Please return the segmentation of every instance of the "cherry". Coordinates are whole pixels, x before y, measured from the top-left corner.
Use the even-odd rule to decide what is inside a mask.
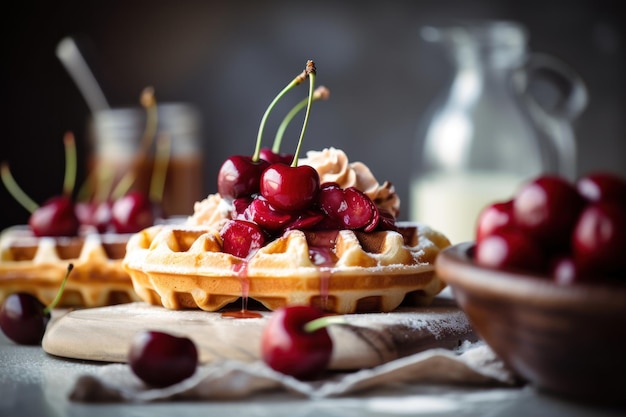
[[[497,202],[489,205],[480,212],[477,220],[476,241],[480,241],[485,237],[497,231],[510,227],[514,224],[513,217],[513,201],[511,200],[501,202]]]
[[[626,181],[618,176],[608,172],[595,172],[580,178],[576,183],[577,190],[584,198],[590,202],[609,201],[614,201],[626,206]]]
[[[67,132],[63,138],[66,162],[65,167],[65,173],[62,194],[48,199],[41,207],[31,199],[19,186],[12,176],[8,164],[3,163],[1,167],[1,178],[7,189],[18,202],[31,213],[29,220],[29,225],[34,234],[39,237],[44,236],[56,237],[61,236],[72,236],[77,234],[80,225],[74,209],[74,203],[71,197],[75,183],[76,171],[76,149],[74,137],[71,132]]]
[[[70,197],[62,195],[50,198],[33,212],[29,218],[28,224],[33,232],[36,236],[50,236],[54,237],[63,236],[75,236],[79,228],[79,222],[75,211],[74,204]]]
[[[270,164],[277,163],[282,163],[288,165],[292,163],[294,155],[293,154],[277,152],[274,151],[270,148],[262,148],[260,151],[260,158],[270,163]]]
[[[128,355],[128,363],[134,373],[148,385],[156,387],[166,387],[187,379],[195,373],[198,362],[198,354],[197,349],[193,341],[186,337],[181,337],[158,331],[144,331],[136,334],[131,343]]]
[[[271,165],[262,173],[260,187],[260,192],[269,202],[274,207],[278,209],[293,211],[301,210],[311,206],[316,199],[319,188],[319,175],[315,169],[309,165],[295,166],[290,166],[280,163],[276,163]]]
[[[311,379],[317,376],[327,368],[331,358],[333,347],[333,342],[325,326],[330,322],[321,310],[308,306],[290,306],[273,311],[263,331],[261,341],[261,351],[264,362],[278,372],[289,375],[299,379]]]
[[[46,307],[43,303],[30,293],[14,293],[7,296],[0,308],[0,327],[6,336],[16,343],[24,345],[36,345],[40,344],[45,332],[51,317],[50,311],[58,304],[60,299],[68,277],[73,268],[73,264],[69,264],[66,274],[59,290],[55,298],[50,305]]]
[[[259,181],[262,171],[269,166],[269,162],[263,159],[254,160],[251,156],[233,155],[224,161],[218,173],[218,178],[217,182],[218,188],[218,193],[224,198],[231,200],[252,195],[259,192]]]
[[[626,272],[626,257],[623,252],[626,247],[626,208],[618,203],[605,201],[590,204],[584,209],[573,232],[573,250],[576,261],[585,266],[593,265],[598,272],[602,271],[608,274],[619,274],[623,276]]]
[[[111,225],[112,217],[112,202],[107,200],[100,202],[95,201],[89,202],[79,202],[75,204],[75,212],[80,224],[94,227],[99,233],[103,233],[107,231]]]
[[[290,213],[281,211],[274,208],[270,205],[268,201],[261,197],[257,197],[250,203],[244,212],[244,218],[245,218],[257,224],[263,228],[270,231],[278,231],[294,219]]]
[[[335,184],[330,183],[323,186],[320,191],[318,199],[318,204],[322,210],[326,215],[340,224],[344,228],[356,230],[357,229],[363,229],[366,231],[373,231],[378,224],[379,218],[378,209],[371,199],[354,187],[349,187],[345,189],[341,189]]]
[[[495,232],[485,237],[476,243],[474,256],[476,263],[489,268],[515,270],[542,271],[544,267],[544,257],[540,249],[533,239],[526,233],[518,229],[508,229]]]
[[[112,223],[114,230],[118,233],[135,233],[154,224],[155,217],[153,204],[150,200],[144,193],[137,191],[132,191],[114,201],[111,209]]]
[[[246,220],[237,219],[228,221],[223,227],[220,232],[220,236],[222,240],[223,251],[237,257],[245,258],[252,252],[262,247],[266,241],[266,236],[261,227],[257,224]]]
[[[573,184],[560,177],[546,175],[535,179],[525,184],[518,192],[514,198],[513,205],[514,221],[525,231],[547,247],[552,248],[565,248],[569,247],[571,232],[584,205],[584,200],[578,193]]]

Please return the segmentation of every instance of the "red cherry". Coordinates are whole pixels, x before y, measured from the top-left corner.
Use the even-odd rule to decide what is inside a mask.
[[[245,258],[253,251],[262,247],[266,241],[266,237],[265,233],[259,225],[249,221],[237,219],[228,221],[223,227],[220,233],[223,243],[223,251],[237,257]]]
[[[269,231],[277,231],[281,229],[294,219],[290,213],[279,210],[277,210],[271,206],[267,200],[262,197],[257,197],[248,205],[243,214],[245,218],[259,225],[263,228]]]
[[[584,205],[584,200],[578,193],[573,184],[562,178],[554,176],[542,176],[525,184],[514,197],[513,206],[514,220],[516,224],[539,242],[549,248],[565,248],[569,247],[571,232]]]
[[[45,332],[48,323],[51,317],[50,313],[45,311],[45,305],[30,293],[12,293],[4,301],[0,310],[0,327],[6,336],[16,343],[24,345],[36,345],[40,344]]]
[[[78,232],[79,222],[75,212],[73,200],[66,196],[57,196],[50,199],[32,213],[29,219],[29,225],[33,232],[37,236],[50,236],[54,237],[63,236],[75,236]]]
[[[490,205],[483,209],[479,215],[477,221],[476,241],[480,241],[485,237],[508,227],[512,227],[514,223],[513,218],[513,200],[502,202],[497,202]]]
[[[180,337],[157,331],[145,331],[137,334],[132,341],[128,356],[128,362],[133,372],[147,384],[156,387],[164,387],[172,385],[192,376],[197,368],[198,360],[198,351],[192,340],[186,337]]]
[[[324,313],[316,308],[308,306],[291,306],[273,311],[262,333],[261,346],[262,358],[270,367],[279,372],[301,379],[311,379],[326,370],[332,356],[333,343],[326,328],[323,327],[313,331],[306,331],[305,325],[314,320],[324,317]]]
[[[608,201],[591,204],[582,212],[574,230],[572,239],[574,256],[578,262],[597,271],[603,271],[610,274],[626,274],[626,257],[623,252],[626,247],[626,208],[616,203]]]
[[[54,300],[47,306],[30,293],[13,293],[7,296],[0,307],[0,327],[5,335],[16,343],[26,345],[36,345],[40,344],[45,332],[51,317],[50,311],[55,308],[60,300],[64,290],[66,282],[73,268],[73,264],[69,264],[64,278]]]
[[[291,212],[302,210],[311,206],[316,199],[319,191],[320,182],[319,175],[313,167],[307,165],[295,166],[295,167],[280,163],[276,163],[269,166],[261,175],[260,188],[260,192],[269,202],[275,208]]]
[[[289,166],[293,162],[294,156],[293,154],[283,153],[279,152],[279,153],[274,152],[271,148],[262,148],[260,151],[260,158],[270,163],[270,164],[277,163],[283,163]]]
[[[80,224],[94,227],[99,233],[104,233],[111,226],[112,218],[112,203],[109,201],[104,201],[102,202],[82,202],[76,203],[75,208],[76,214]]]
[[[248,197],[259,192],[259,184],[261,173],[270,165],[267,161],[260,159],[255,161],[252,157],[243,155],[235,155],[226,159],[220,168],[217,179],[217,184],[218,192],[222,197],[230,200],[242,197]]]
[[[607,172],[595,172],[587,175],[579,179],[576,184],[577,190],[584,198],[590,202],[609,201],[614,201],[626,206],[626,181],[618,176]]]
[[[118,199],[114,202],[111,209],[112,223],[114,228],[117,233],[136,233],[154,224],[155,217],[153,204],[145,194],[137,191],[132,191]]]
[[[588,282],[593,277],[592,274],[595,271],[589,271],[572,257],[567,255],[555,257],[552,262],[552,266],[551,270],[553,279],[557,284],[568,285],[584,282]]]
[[[485,237],[476,243],[475,252],[475,260],[478,265],[496,269],[523,270],[537,272],[542,270],[544,266],[544,257],[538,245],[530,238],[528,234],[516,229],[499,230]]]

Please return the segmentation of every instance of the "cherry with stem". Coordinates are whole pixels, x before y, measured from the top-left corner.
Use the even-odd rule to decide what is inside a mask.
[[[313,167],[306,165],[298,166],[298,159],[304,136],[307,128],[313,99],[316,71],[314,61],[308,60],[305,71],[309,78],[309,93],[303,125],[292,163],[289,165],[281,163],[271,164],[262,174],[260,180],[260,193],[268,200],[271,205],[277,209],[295,211],[304,209],[310,206],[315,200],[319,191],[320,182],[319,175]]]
[[[30,293],[20,292],[9,295],[4,301],[0,309],[0,327],[6,336],[16,343],[24,345],[36,345],[40,344],[45,332],[51,317],[51,311],[57,306],[61,299],[66,283],[73,268],[73,264],[70,263],[60,287],[53,301],[47,306]]]
[[[262,138],[267,119],[277,103],[286,93],[303,82],[306,78],[308,74],[306,68],[302,73],[298,74],[290,83],[286,85],[272,101],[266,110],[261,120],[257,136],[254,152],[252,156],[242,155],[234,155],[226,159],[220,168],[217,179],[217,183],[218,193],[224,198],[228,200],[233,200],[242,197],[247,197],[259,192],[259,179],[262,172],[268,167],[269,162],[261,158],[261,150]]]

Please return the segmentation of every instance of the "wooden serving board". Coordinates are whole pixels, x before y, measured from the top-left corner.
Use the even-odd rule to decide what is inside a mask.
[[[263,317],[242,319],[223,317],[221,312],[208,312],[200,310],[170,310],[140,302],[105,307],[76,310],[54,315],[42,342],[43,349],[49,354],[67,358],[111,362],[125,362],[132,338],[138,332],[146,329],[163,331],[190,337],[196,344],[199,350],[200,359],[202,363],[224,359],[234,359],[251,362],[259,359],[261,334],[270,312],[262,312]],[[351,370],[372,367],[405,356],[432,348],[454,348],[467,339],[474,342],[477,338],[466,316],[451,299],[437,297],[429,307],[402,307],[391,313],[373,313],[344,315],[348,325],[334,325],[329,328],[334,347],[330,368],[338,370]]]

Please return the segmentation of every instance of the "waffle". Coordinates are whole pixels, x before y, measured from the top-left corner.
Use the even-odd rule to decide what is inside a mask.
[[[135,293],[129,276],[123,269],[121,264],[130,234],[105,234],[91,233],[74,237],[35,237],[26,225],[9,227],[0,234],[0,303],[10,294],[16,292],[25,292],[33,294],[43,303],[47,305],[55,298],[70,262],[74,266],[58,306],[63,307],[94,307],[140,300]]]
[[[424,225],[402,225],[399,232],[387,231],[367,233],[344,230],[332,232],[306,232],[299,230],[291,230],[244,259],[222,252],[219,234],[213,229],[201,226],[183,225],[159,225],[148,228],[132,236],[128,243],[123,265],[131,277],[135,291],[143,301],[171,309],[199,308],[208,311],[216,311],[240,299],[244,300],[253,299],[272,310],[288,305],[304,304],[317,306],[327,311],[342,314],[361,312],[390,312],[404,302],[419,303],[428,302],[446,286],[434,273],[434,260],[439,251],[450,244],[444,236]]]

